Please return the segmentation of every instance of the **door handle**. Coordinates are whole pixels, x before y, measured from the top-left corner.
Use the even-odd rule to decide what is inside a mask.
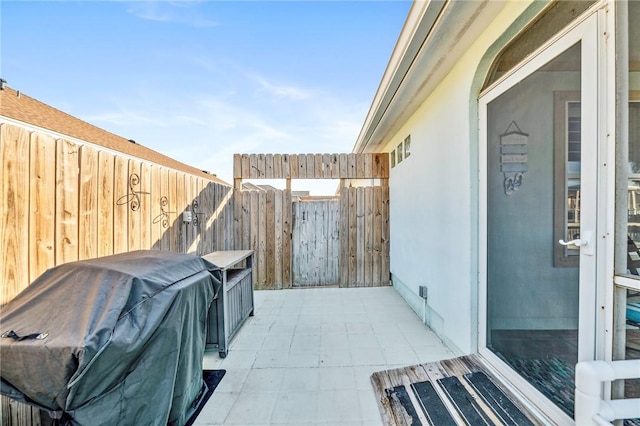
[[[586,240],[580,239],[576,239],[569,241],[565,241],[561,239],[561,240],[558,241],[560,245],[567,246],[572,245],[579,246],[579,247],[588,245],[588,241]]]
[[[588,231],[583,231],[580,239],[576,239],[569,241],[561,240],[557,241],[563,246],[574,245],[581,248],[581,251],[586,255],[594,255],[594,248],[592,242],[592,232]]]

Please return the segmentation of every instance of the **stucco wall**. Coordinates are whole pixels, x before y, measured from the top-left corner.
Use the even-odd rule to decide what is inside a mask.
[[[394,285],[420,317],[425,315],[427,324],[455,351],[461,354],[476,352],[477,322],[477,261],[478,257],[477,236],[477,147],[473,141],[477,141],[477,127],[470,127],[477,108],[472,100],[480,89],[475,75],[486,51],[529,4],[524,2],[508,5],[495,20],[467,51],[427,99],[393,137],[388,140],[386,150],[390,151],[411,134],[411,156],[392,169],[390,177],[391,203],[391,269]],[[420,285],[428,286],[427,312],[423,312],[423,300],[417,297]]]

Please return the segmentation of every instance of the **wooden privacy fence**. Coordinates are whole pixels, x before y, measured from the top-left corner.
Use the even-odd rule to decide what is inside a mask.
[[[234,205],[234,239],[240,243],[240,249],[253,249],[256,253],[255,271],[256,287],[260,289],[278,289],[311,283],[296,282],[294,275],[314,275],[315,271],[303,270],[294,255],[299,248],[293,246],[293,208],[289,179],[340,179],[341,185],[339,193],[339,250],[330,252],[338,262],[338,283],[341,287],[380,286],[389,284],[389,192],[388,183],[389,165],[388,153],[369,154],[235,154],[234,159],[234,186],[237,193]],[[287,179],[287,189],[242,190],[242,179],[261,179]],[[365,179],[375,179],[380,184],[373,186],[352,186]],[[320,258],[329,256],[328,247],[326,253],[315,253]],[[330,264],[319,261],[309,267],[318,268],[321,263]],[[320,235],[317,239],[332,240],[326,236]],[[322,226],[312,227],[322,232]],[[312,254],[308,253],[302,258],[308,258]]]
[[[5,304],[48,268],[71,261],[98,257],[141,249],[157,249],[188,253],[204,254],[217,250],[234,249],[233,230],[233,191],[231,187],[209,179],[97,148],[91,145],[72,142],[10,124],[1,124],[0,129],[0,165],[2,169],[2,222],[0,228],[2,240],[0,305]],[[191,210],[194,220],[189,223],[182,222],[182,213]]]

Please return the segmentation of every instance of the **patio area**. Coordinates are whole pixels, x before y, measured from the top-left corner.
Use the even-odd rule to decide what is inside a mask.
[[[216,352],[206,352],[204,362],[204,369],[225,369],[226,374],[196,421],[194,425],[264,425],[277,424],[382,425],[370,378],[372,372],[454,357],[454,355],[408,306],[392,287],[371,288],[318,288],[255,292],[255,316],[249,318],[232,342],[227,358],[221,359]]]

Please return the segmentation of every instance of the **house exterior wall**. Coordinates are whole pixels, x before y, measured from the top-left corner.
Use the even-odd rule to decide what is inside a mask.
[[[477,351],[478,224],[477,159],[477,98],[483,78],[477,79],[477,69],[486,61],[485,52],[522,13],[530,3],[521,2],[506,6],[416,111],[387,142],[385,151],[392,151],[407,135],[411,135],[411,156],[395,166],[390,172],[391,260],[391,272],[394,286],[414,310],[452,349],[462,355]],[[428,286],[428,297],[426,304],[419,296],[419,286]]]

